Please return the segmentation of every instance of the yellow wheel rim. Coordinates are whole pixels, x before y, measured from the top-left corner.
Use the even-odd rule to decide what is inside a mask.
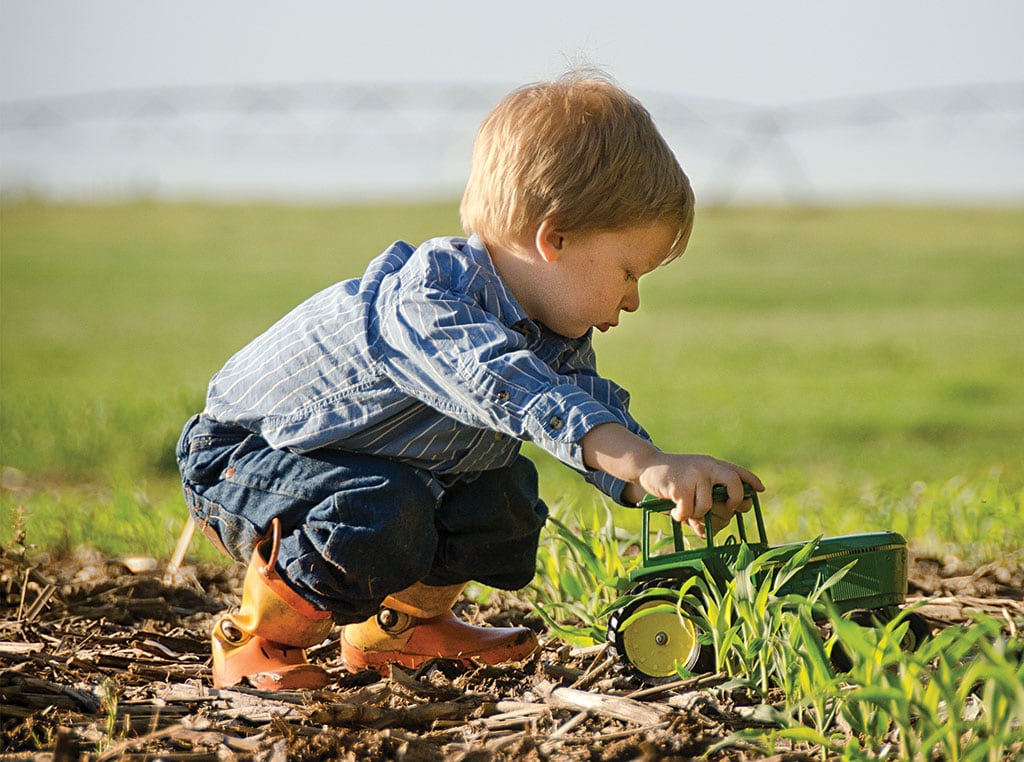
[[[620,633],[621,644],[628,660],[639,672],[652,677],[665,677],[676,675],[676,662],[688,668],[692,665],[698,646],[695,626],[688,620],[679,616],[675,603],[663,599],[644,602],[630,613],[630,618],[636,617]],[[635,616],[647,611],[643,616]]]

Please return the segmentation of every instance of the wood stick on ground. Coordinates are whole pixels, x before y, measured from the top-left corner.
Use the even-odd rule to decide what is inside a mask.
[[[182,564],[191,542],[196,527],[194,518],[191,515],[183,528],[174,552],[169,562],[162,581],[166,584],[171,584],[174,580]]]
[[[680,689],[696,689],[727,680],[728,676],[723,672],[697,675],[693,677],[673,681],[637,690],[628,694],[627,698],[638,699]]]
[[[568,688],[554,688],[544,697],[551,705],[566,708],[588,710],[595,714],[637,724],[648,725],[660,722],[662,713],[656,708],[628,698],[594,693]]]
[[[584,710],[572,716],[572,717],[553,731],[541,745],[539,750],[546,755],[550,755],[562,744],[564,736],[573,730],[591,716],[590,710]]]
[[[601,662],[595,665],[582,676],[572,684],[571,688],[584,689],[589,687],[594,683],[618,661],[617,655],[610,655]]]
[[[542,704],[529,704],[506,711],[490,715],[482,719],[473,721],[473,724],[478,724],[489,730],[508,729],[515,726],[535,724],[539,716],[550,715],[551,710],[549,706]]]

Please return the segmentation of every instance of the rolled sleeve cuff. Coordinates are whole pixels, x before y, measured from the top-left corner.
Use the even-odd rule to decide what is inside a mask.
[[[588,481],[598,489],[620,505],[631,507],[637,507],[632,503],[626,502],[623,498],[623,493],[628,483],[623,480],[600,471],[588,471],[585,475]]]
[[[532,405],[525,411],[531,422],[528,426],[534,442],[562,462],[580,471],[588,471],[583,459],[582,439],[591,430],[599,425],[607,423],[622,423],[619,417],[588,394],[577,387],[568,384],[554,387],[548,392],[536,397]]]

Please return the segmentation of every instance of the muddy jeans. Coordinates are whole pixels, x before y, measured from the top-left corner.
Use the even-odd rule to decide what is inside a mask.
[[[176,450],[186,501],[198,525],[224,552],[247,563],[254,546],[278,516],[283,534],[276,568],[291,588],[318,608],[330,611],[339,624],[358,622],[374,614],[385,597],[419,581],[437,586],[475,581],[498,588],[518,589],[532,580],[539,534],[548,512],[538,495],[536,467],[522,455],[507,468],[482,472],[471,481],[457,484],[436,499],[418,469],[382,458],[333,450],[299,454],[273,449],[259,435],[197,415],[187,423]]]

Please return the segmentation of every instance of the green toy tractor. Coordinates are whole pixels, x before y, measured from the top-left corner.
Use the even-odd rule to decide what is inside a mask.
[[[619,581],[618,590],[630,600],[610,615],[607,638],[619,656],[643,681],[654,682],[677,676],[677,663],[693,674],[712,671],[716,663],[712,644],[701,642],[700,626],[687,615],[688,605],[679,606],[679,596],[674,594],[690,576],[703,575],[705,565],[715,583],[722,587],[731,577],[730,562],[734,562],[744,542],[756,557],[772,549],[767,540],[758,495],[748,487],[744,495],[752,501],[757,537],[748,538],[742,513],[735,514],[736,535],[716,544],[711,526],[711,512],[706,515],[706,546],[687,550],[680,525],[668,515],[674,503],[649,496],[642,502],[641,566]],[[907,590],[907,543],[902,535],[888,531],[820,539],[807,564],[780,589],[778,594],[807,594],[853,561],[857,562],[828,592],[829,599],[840,612],[865,624],[891,620],[904,602]],[[931,632],[926,622],[917,614],[909,614],[908,649]],[[781,565],[808,544],[803,542],[779,546],[777,562]],[[659,519],[670,524],[671,543],[651,543]],[[715,502],[727,501],[726,488],[717,486],[712,496]],[[648,609],[647,615],[634,616]]]

